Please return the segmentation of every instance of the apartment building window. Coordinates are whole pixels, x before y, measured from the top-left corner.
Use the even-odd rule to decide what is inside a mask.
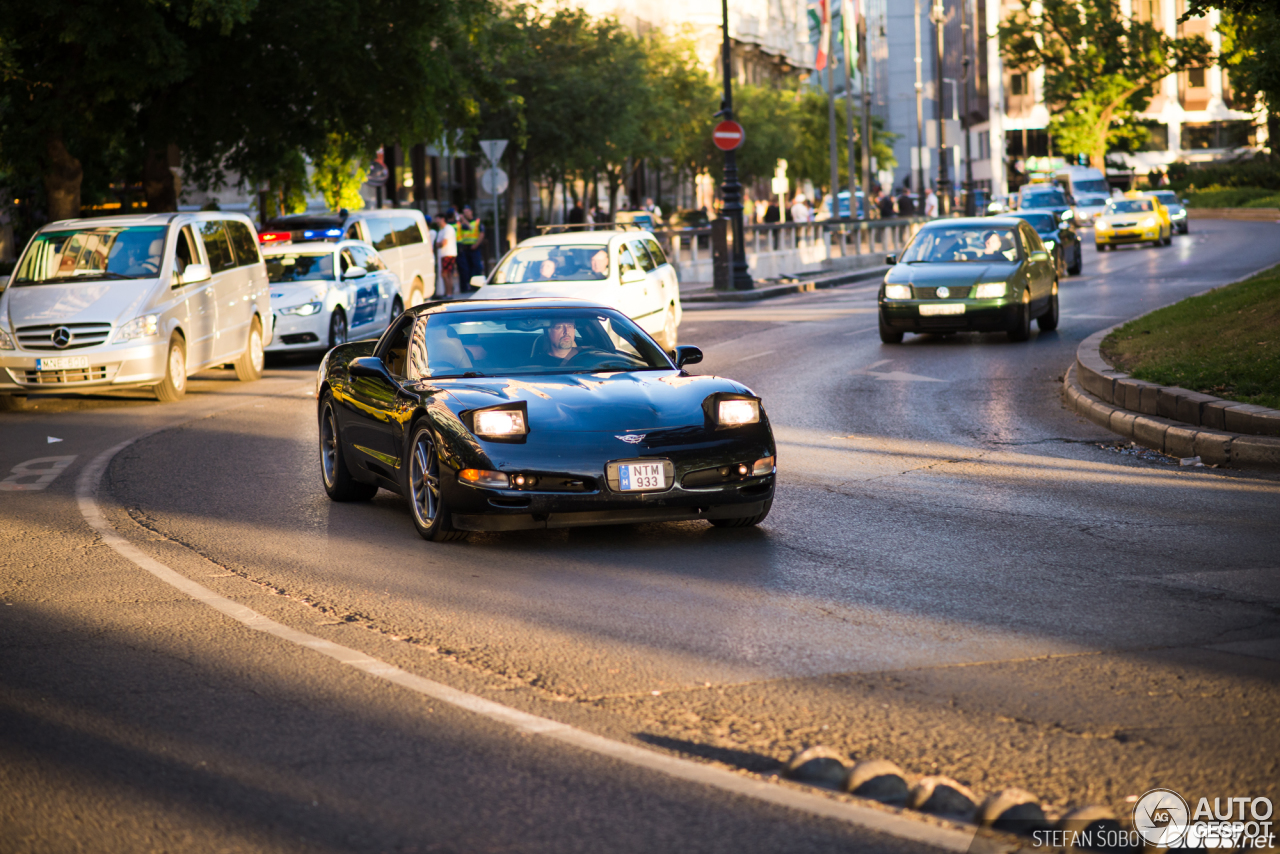
[[[1010,91],[1012,95],[1016,95],[1020,96],[1029,94],[1028,81],[1028,75],[1025,73],[1014,73],[1011,77]]]
[[[1203,88],[1206,84],[1206,70],[1203,68],[1194,68],[1188,70],[1188,84],[1190,87]]]
[[[1228,149],[1256,145],[1256,131],[1253,123],[1249,121],[1217,121],[1219,122],[1187,123],[1182,124],[1182,147],[1189,150],[1206,149]]]

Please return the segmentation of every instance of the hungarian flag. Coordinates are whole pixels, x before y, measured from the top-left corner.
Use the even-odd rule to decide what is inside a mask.
[[[815,69],[821,71],[826,67],[831,50],[831,20],[829,4],[829,0],[818,0],[816,10],[810,8],[811,23],[819,23],[821,28],[815,65]]]

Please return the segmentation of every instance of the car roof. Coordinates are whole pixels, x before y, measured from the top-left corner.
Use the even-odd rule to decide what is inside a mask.
[[[541,235],[529,238],[520,242],[517,247],[549,245],[597,245],[602,242],[607,242],[611,239],[624,237],[637,238],[653,238],[652,233],[642,229],[611,229],[594,231],[570,231]]]
[[[557,297],[532,297],[508,299],[474,299],[430,302],[408,309],[418,315],[444,313],[457,313],[477,310],[506,309],[586,308],[616,311],[613,307],[589,300]]]
[[[55,221],[42,226],[41,231],[57,230],[67,228],[78,229],[96,227],[158,226],[167,225],[179,217],[196,220],[234,219],[251,222],[244,214],[228,211],[192,211],[190,212],[173,212],[149,214],[127,214],[97,217],[79,218]]]

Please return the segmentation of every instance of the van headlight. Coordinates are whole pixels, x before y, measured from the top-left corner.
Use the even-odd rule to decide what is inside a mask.
[[[279,313],[283,315],[310,316],[319,313],[323,308],[323,303],[318,301],[279,310]]]
[[[1006,291],[1006,282],[996,282],[979,284],[974,291],[973,298],[978,299],[987,299],[1000,298],[1004,296]]]
[[[10,350],[14,349],[13,340],[3,328],[0,328],[0,350]]]
[[[885,299],[912,299],[912,291],[910,285],[885,285]]]
[[[136,318],[123,326],[119,331],[114,339],[116,343],[153,337],[159,333],[158,315],[151,314]]]

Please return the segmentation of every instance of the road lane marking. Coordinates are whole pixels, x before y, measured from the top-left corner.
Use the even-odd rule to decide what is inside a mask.
[[[739,362],[758,358],[776,353],[775,349],[766,351],[743,357],[737,360]]]
[[[875,368],[889,363],[894,360],[879,360],[861,371],[854,371],[854,375],[865,375],[874,376],[879,381],[922,382],[948,382],[943,380],[896,370],[887,372],[876,371]]]
[[[976,829],[935,824],[853,802],[797,790],[719,768],[623,743],[553,720],[524,712],[419,676],[372,657],[367,653],[285,626],[186,577],[140,550],[111,525],[96,502],[100,484],[112,459],[137,441],[176,426],[168,425],[126,440],[100,453],[81,471],[75,488],[78,507],[87,524],[118,554],[163,582],[250,629],[314,651],[340,663],[419,694],[493,720],[527,734],[544,736],[570,746],[683,780],[902,839],[961,854],[980,849],[985,854],[1008,854],[1014,846],[976,835]]]
[[[51,483],[76,459],[78,455],[67,455],[38,458],[26,461],[13,467],[9,476],[0,482],[0,491],[39,491],[44,489]],[[28,482],[23,482],[29,478],[36,478]]]
[[[47,444],[59,443],[63,441],[61,438],[58,438],[50,436],[47,439]]]

